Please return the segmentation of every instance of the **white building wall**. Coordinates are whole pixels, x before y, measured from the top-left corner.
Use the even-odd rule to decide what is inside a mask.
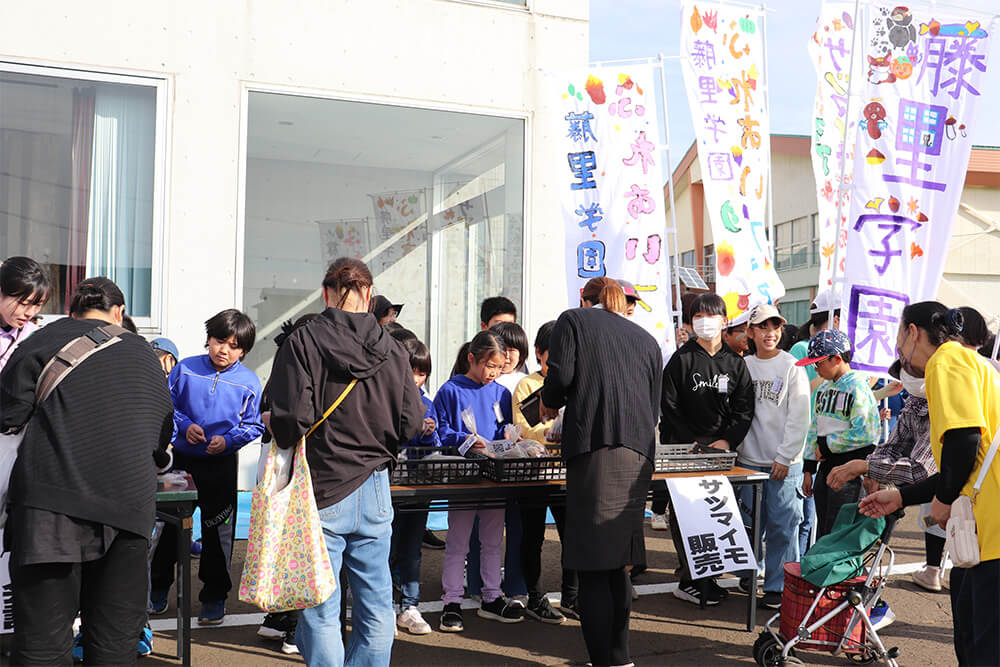
[[[527,118],[525,212],[527,237],[525,325],[529,331],[564,307],[565,279],[560,266],[543,260],[562,239],[561,225],[551,222],[559,202],[543,175],[554,168],[553,137],[537,132],[538,94],[543,88],[543,72],[586,62],[588,43],[588,3],[581,0],[532,0],[530,10],[497,3],[450,0],[301,0],[295,3],[224,0],[206,3],[192,0],[86,3],[69,0],[50,0],[33,3],[6,3],[0,27],[0,60],[168,78],[173,96],[169,102],[163,331],[184,350],[197,350],[203,342],[202,318],[190,313],[212,313],[241,302],[241,177],[244,152],[241,136],[246,89],[256,86],[281,87],[334,98],[357,99]]]

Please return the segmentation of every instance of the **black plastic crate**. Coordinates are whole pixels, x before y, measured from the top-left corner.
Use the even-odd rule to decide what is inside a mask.
[[[456,448],[440,447],[406,447],[401,449],[391,476],[391,485],[427,485],[473,483],[481,481],[483,473],[482,459],[469,459],[461,456]]]
[[[726,471],[734,468],[737,457],[737,452],[699,453],[691,453],[693,445],[679,444],[667,444],[665,445],[657,445],[654,462],[654,472],[697,472]]]
[[[566,476],[565,465],[560,457],[549,456],[534,458],[491,458],[485,459],[484,468],[484,475],[489,479],[497,483],[510,482],[522,482],[552,480],[564,480]]]

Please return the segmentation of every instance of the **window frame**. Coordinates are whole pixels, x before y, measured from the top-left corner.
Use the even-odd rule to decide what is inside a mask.
[[[523,123],[522,164],[522,239],[521,243],[522,271],[519,323],[527,331],[533,331],[533,322],[527,300],[527,286],[531,284],[533,267],[530,254],[530,241],[533,231],[533,217],[531,208],[532,160],[531,161],[533,118],[531,111],[506,108],[490,108],[482,106],[426,100],[403,99],[373,94],[337,92],[299,86],[270,84],[240,80],[240,102],[236,239],[235,243],[234,302],[236,308],[244,310],[246,218],[246,184],[248,153],[248,132],[249,98],[252,92],[304,97],[340,102],[357,102],[422,110],[452,112],[508,119],[519,120]],[[440,256],[434,252],[436,244],[429,238],[431,253],[429,257],[431,265],[426,276],[428,294],[433,294],[439,284]],[[267,326],[258,325],[257,336],[259,340],[279,327],[280,323],[297,311],[292,308]],[[438,307],[435,299],[428,299],[429,335],[436,336]],[[323,276],[316,276],[317,287],[307,298],[311,300],[321,296],[322,288],[318,286]],[[490,2],[488,6],[502,6],[521,11],[527,8],[508,4],[498,5]],[[467,152],[457,159],[469,158]],[[433,205],[432,201],[427,203],[429,209]]]
[[[47,65],[29,61],[4,57],[0,62],[0,73],[14,73],[34,76],[62,78],[85,82],[110,83],[151,87],[155,89],[153,192],[150,303],[150,313],[148,317],[131,315],[141,334],[160,334],[166,326],[164,314],[166,301],[168,258],[166,238],[166,224],[169,208],[169,183],[167,166],[170,162],[170,124],[173,96],[173,77],[165,74],[127,70],[118,68],[85,69],[61,65]],[[60,319],[65,313],[45,315],[46,320]],[[129,304],[125,304],[128,313]]]

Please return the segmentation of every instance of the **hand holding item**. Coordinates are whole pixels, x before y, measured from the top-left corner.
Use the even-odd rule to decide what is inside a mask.
[[[946,529],[951,513],[951,505],[947,505],[942,502],[935,496],[931,503],[930,514],[930,518],[943,529]]]
[[[203,430],[198,424],[192,424],[188,428],[185,435],[186,439],[189,444],[196,445],[207,441]]]
[[[886,407],[881,409],[879,414],[882,421],[886,421],[890,420],[892,415],[890,408]]]
[[[885,516],[893,512],[902,506],[901,492],[897,489],[884,490],[878,491],[863,498],[859,504],[859,513],[874,518]]]
[[[862,481],[862,485],[866,493],[869,494],[874,493],[878,491],[880,486],[879,482],[874,479],[870,477],[866,476]]]
[[[436,423],[434,419],[430,418],[425,418],[423,421],[423,426],[422,435],[430,435],[435,431],[436,427]]]
[[[221,453],[226,448],[226,442],[223,436],[216,435],[212,437],[206,449],[206,453],[210,455],[215,455]]]
[[[555,419],[558,415],[558,409],[550,408],[540,401],[540,405],[539,410],[542,421],[546,422]]]

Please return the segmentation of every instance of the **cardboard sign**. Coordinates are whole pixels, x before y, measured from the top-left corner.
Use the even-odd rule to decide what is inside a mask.
[[[734,491],[728,479],[722,476],[708,476],[699,478],[671,479],[667,481],[674,513],[679,525],[692,579],[697,579],[756,568],[756,560],[736,500]]]

